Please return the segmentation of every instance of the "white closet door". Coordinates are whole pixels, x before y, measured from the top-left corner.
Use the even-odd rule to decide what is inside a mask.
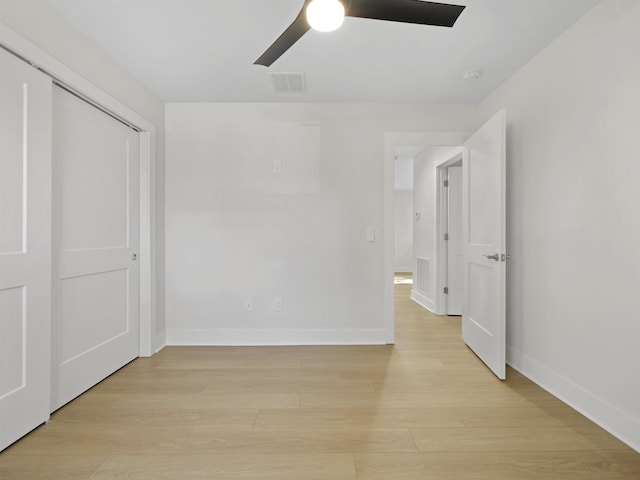
[[[49,418],[49,397],[51,280],[51,216],[50,209],[51,187],[51,82],[49,78],[0,49],[0,451]]]
[[[54,301],[52,387],[52,411],[68,402],[138,356],[139,350],[139,204],[139,134],[99,110],[56,86],[53,95],[54,237]]]

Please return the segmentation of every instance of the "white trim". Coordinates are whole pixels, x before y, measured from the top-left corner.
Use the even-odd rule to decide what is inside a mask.
[[[78,74],[37,46],[32,43],[4,24],[0,22],[0,44],[30,62],[37,68],[50,74],[71,87],[77,92],[141,129],[140,140],[140,170],[141,176],[140,192],[141,196],[140,203],[140,326],[140,356],[149,356],[159,348],[157,336],[153,334],[157,320],[155,315],[156,289],[154,278],[153,257],[156,242],[152,222],[155,211],[155,205],[153,192],[155,177],[156,154],[155,150],[156,130],[154,124],[141,116],[83,77]]]
[[[413,266],[395,266],[394,268],[395,272],[400,273],[413,273]]]
[[[155,136],[153,132],[145,131],[140,133],[140,264],[140,347],[139,355],[143,357],[151,356],[154,352],[154,339],[152,333],[156,317],[156,311],[154,299],[156,298],[156,288],[154,262],[152,260],[155,256],[154,242],[151,241],[153,234],[153,227],[151,213],[155,211],[154,197],[153,193],[155,181],[155,171],[153,159],[155,159],[155,144],[152,140]]]
[[[640,419],[633,417],[605,400],[594,395],[586,389],[529,356],[517,350],[507,346],[507,364],[562,401],[640,453]]]
[[[301,345],[382,345],[387,344],[385,329],[359,330],[255,330],[233,329],[167,329],[167,345],[182,346],[270,346]]]
[[[387,343],[394,343],[395,337],[394,296],[394,219],[395,215],[394,208],[395,180],[395,145],[402,145],[449,146],[455,147],[463,145],[470,134],[459,132],[386,132],[385,137],[384,190],[384,227],[383,231],[384,249],[383,313]]]
[[[434,314],[439,314],[435,310],[435,304],[433,300],[425,295],[412,288],[410,298],[417,303]]]

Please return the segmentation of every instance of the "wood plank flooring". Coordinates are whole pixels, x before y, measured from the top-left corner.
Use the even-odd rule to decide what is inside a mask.
[[[526,480],[547,479],[596,480],[640,479],[640,455],[513,370],[509,370],[507,382],[499,382],[460,340],[460,319],[434,316],[409,300],[410,284],[396,285],[397,337],[396,346],[268,347],[167,347],[152,358],[136,360],[54,414],[50,424],[42,426],[0,454],[0,480],[20,479],[109,480],[117,479],[316,480]]]

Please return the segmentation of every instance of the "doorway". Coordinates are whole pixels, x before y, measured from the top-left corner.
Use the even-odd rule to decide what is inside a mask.
[[[506,352],[505,333],[506,326],[505,313],[506,288],[505,263],[509,257],[505,251],[506,217],[505,213],[506,131],[506,111],[499,111],[471,136],[460,134],[424,134],[424,145],[462,145],[463,158],[462,181],[462,234],[464,255],[463,296],[462,335],[465,342],[499,378],[505,379],[505,356]],[[417,144],[422,143],[415,134],[386,134],[385,191],[385,234],[387,239],[385,253],[385,271],[387,280],[384,285],[385,329],[389,343],[393,343],[394,335],[393,260],[393,149],[396,144],[408,143]],[[435,244],[444,242],[444,232],[439,230],[440,238]],[[434,222],[437,228],[442,226],[442,222]],[[444,270],[440,269],[439,282]],[[438,296],[445,295],[444,289]],[[445,163],[438,166],[452,166]]]
[[[469,136],[467,133],[424,133],[408,132],[391,133],[385,134],[384,215],[384,222],[383,237],[389,240],[385,242],[384,262],[385,266],[384,303],[385,337],[387,343],[394,343],[395,335],[394,308],[395,302],[394,298],[395,250],[394,232],[395,226],[395,170],[396,148],[405,146],[420,146],[424,149],[431,147],[444,147],[451,153],[455,148],[459,148]],[[421,213],[420,221],[423,226],[429,223],[423,215],[431,215],[435,223],[435,207],[436,203],[434,179],[432,185],[433,197],[429,211],[416,211],[414,205],[414,214]],[[435,254],[435,246],[433,246],[434,253],[431,257],[431,262],[434,262]],[[436,268],[430,268],[430,275],[434,275]],[[435,243],[435,235],[431,235],[431,243]],[[415,251],[416,245],[414,236],[414,262],[416,256]],[[431,308],[435,308],[435,299],[432,300]],[[414,263],[414,276],[416,271],[416,264]],[[431,281],[431,285],[435,285],[435,281]],[[414,229],[416,223],[414,218]]]

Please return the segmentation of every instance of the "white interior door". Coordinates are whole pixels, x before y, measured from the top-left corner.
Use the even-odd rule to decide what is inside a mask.
[[[448,293],[446,297],[447,301],[447,315],[462,315],[464,258],[462,244],[462,166],[452,166],[447,168],[448,184],[447,193],[448,197],[447,204],[447,230],[448,234],[447,247],[447,283]]]
[[[49,78],[6,52],[0,49],[0,451],[49,418],[50,315],[51,301],[51,216],[50,209],[51,187],[51,82]]]
[[[138,356],[139,346],[139,224],[139,134],[99,110],[56,86],[53,93],[54,257],[53,318],[52,412]]]
[[[463,169],[463,230],[465,257],[463,318],[462,323],[462,335],[465,342],[501,380],[505,378],[506,339],[505,334],[505,306],[506,296],[505,276],[506,244],[505,240],[506,204],[505,196],[506,134],[506,113],[502,110],[465,142]]]

